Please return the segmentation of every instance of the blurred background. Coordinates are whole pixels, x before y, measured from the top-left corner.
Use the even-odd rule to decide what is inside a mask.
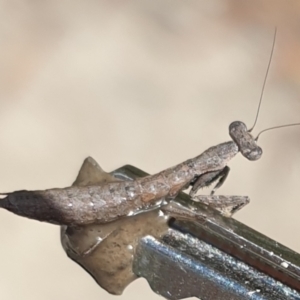
[[[177,0],[41,1],[0,0],[0,190],[4,192],[22,189],[40,189],[69,186],[74,180],[85,157],[92,156],[107,172],[129,163],[152,174],[199,154],[209,147],[228,140],[228,124],[235,120],[242,120],[250,127],[253,123],[271,49],[275,25],[278,29],[275,49],[259,119],[254,134],[267,127],[300,121],[299,83],[300,79],[300,1]],[[60,244],[59,227],[21,218],[0,210],[0,298],[13,300],[26,299],[36,300],[61,299],[116,299],[97,286],[93,279],[76,264],[67,258]],[[236,215],[237,219],[300,253],[300,193],[299,189],[300,167],[300,126],[266,133],[259,142],[265,153],[258,162],[249,162],[240,155],[231,162],[231,174],[218,194],[250,195],[251,203]],[[153,294],[145,281],[141,279],[130,285],[119,299],[153,299],[160,298]]]

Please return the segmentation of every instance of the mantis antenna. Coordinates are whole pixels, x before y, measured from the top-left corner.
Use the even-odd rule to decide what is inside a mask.
[[[260,97],[259,103],[255,120],[253,126],[247,131],[250,132],[254,129],[254,128],[257,122],[259,114],[262,101],[263,96],[266,83],[266,82],[268,75],[272,59],[275,45],[277,30],[277,28],[275,28],[275,32],[274,34],[272,47],[270,56],[266,73],[263,84],[262,91]]]
[[[271,127],[263,130],[259,133],[255,139],[255,141],[257,141],[259,137],[262,133],[270,130],[282,128],[286,127],[295,126],[299,126],[300,124],[300,123],[292,123],[294,124],[289,124],[277,126]]]
[[[266,74],[264,80],[263,86],[260,98],[257,112],[254,124],[248,131],[249,132],[251,132],[255,126],[257,122],[259,114],[263,96],[266,83],[266,81],[269,71],[273,55],[275,45],[277,30],[277,28],[275,28],[274,38],[273,39],[273,43],[267,69]],[[260,135],[265,132],[270,130],[282,128],[287,127],[295,126],[299,126],[300,124],[300,123],[295,123],[291,124],[287,124],[278,126],[271,127],[263,130],[259,133],[255,139],[255,141],[257,141]]]

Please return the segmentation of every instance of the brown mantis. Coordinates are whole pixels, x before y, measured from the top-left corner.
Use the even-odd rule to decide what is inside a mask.
[[[107,223],[118,219],[122,217],[131,216],[163,206],[176,197],[180,191],[191,186],[190,194],[194,199],[208,204],[220,210],[225,215],[230,216],[249,202],[248,197],[226,196],[213,196],[215,190],[223,184],[229,172],[228,162],[239,152],[250,161],[260,159],[263,150],[257,145],[257,140],[250,133],[253,128],[248,131],[245,124],[239,121],[235,121],[229,125],[229,131],[232,141],[219,144],[208,149],[198,156],[156,174],[132,181],[119,181],[83,186],[74,186],[58,189],[51,189],[40,191],[18,191],[1,195],[7,196],[0,201],[0,207],[22,216],[51,223],[63,225],[83,225],[95,223]],[[213,181],[218,181],[210,196],[194,196],[200,188],[210,185]],[[264,87],[271,61],[275,39],[274,35],[274,41],[267,71],[263,87]],[[258,109],[259,111],[263,93],[263,88]],[[298,124],[291,124],[284,126],[300,125]],[[257,120],[257,114],[254,126]]]
[[[219,180],[212,192],[221,186],[229,172],[227,164],[239,151],[249,160],[256,160],[260,158],[262,151],[248,130],[243,122],[234,122],[229,126],[230,134],[233,140],[211,147],[198,156],[173,167],[156,174],[132,181],[118,181],[97,185],[75,186],[59,189],[52,189],[41,191],[18,191],[6,194],[5,198],[0,201],[0,207],[22,216],[51,223],[63,225],[82,225],[94,223],[107,223],[122,217],[134,215],[160,207],[176,197],[179,192],[187,187],[192,186],[190,193],[193,197],[198,189],[208,185],[219,178]],[[249,202],[247,197],[222,197],[223,201],[235,204],[228,214],[230,215]],[[193,199],[204,202],[215,201],[221,196],[195,196]]]

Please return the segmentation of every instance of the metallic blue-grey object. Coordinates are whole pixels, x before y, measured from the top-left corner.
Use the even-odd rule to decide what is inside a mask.
[[[278,300],[293,299],[300,299],[299,293],[268,276],[208,244],[189,235],[180,233],[179,231],[171,229],[165,237],[163,241],[159,241],[150,236],[145,237],[141,240],[136,252],[133,267],[134,272],[138,275],[147,279],[153,291],[169,299],[181,299],[189,297],[197,297],[204,300],[206,299],[223,300],[229,299],[233,300],[246,299],[274,299]]]
[[[181,299],[194,296],[204,300],[266,299],[282,300],[289,299],[300,299],[300,255],[293,251],[235,220],[223,217],[208,207],[193,203],[187,194],[182,193],[174,200],[184,206],[190,207],[194,205],[208,216],[207,220],[203,223],[197,221],[177,220],[170,222],[168,232],[159,240],[149,235],[141,239],[134,255],[133,270],[136,275],[146,278],[153,290],[168,299]],[[132,166],[125,166],[113,172],[114,176],[127,179],[145,176],[144,172]]]

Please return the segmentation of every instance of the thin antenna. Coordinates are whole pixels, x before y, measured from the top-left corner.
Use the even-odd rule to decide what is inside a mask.
[[[271,63],[274,50],[276,37],[277,32],[277,28],[275,26],[275,31],[273,41],[273,43],[270,56],[268,65],[266,73],[264,80],[261,94],[260,98],[257,112],[254,124],[253,125],[248,131],[249,132],[251,132],[254,128],[257,122],[260,110],[261,105],[264,92],[265,86],[269,71]]]
[[[271,127],[263,130],[259,133],[255,139],[255,141],[257,141],[260,135],[264,132],[275,129],[287,127],[294,126],[299,126],[300,124],[300,123],[293,123],[295,124],[290,124],[278,126]]]

